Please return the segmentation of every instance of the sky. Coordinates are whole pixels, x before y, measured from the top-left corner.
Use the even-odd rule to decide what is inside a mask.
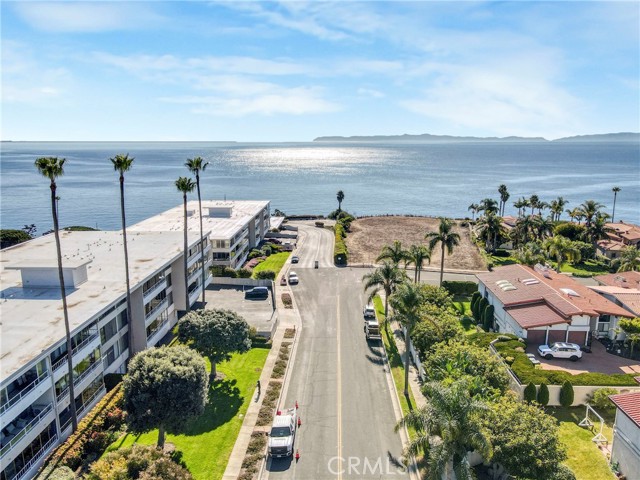
[[[640,131],[640,2],[513,1],[491,2],[365,2],[147,1],[34,2],[1,0],[2,139],[44,141],[310,141],[319,136],[346,135],[441,134],[483,136],[540,136],[550,139],[583,134]]]

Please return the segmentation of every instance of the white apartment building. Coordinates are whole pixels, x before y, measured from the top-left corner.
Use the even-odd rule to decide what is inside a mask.
[[[71,353],[74,373],[75,402],[79,418],[85,415],[105,393],[104,376],[111,373],[124,373],[125,361],[131,354],[157,344],[177,322],[178,311],[195,302],[201,293],[202,271],[199,234],[188,234],[187,279],[187,295],[185,290],[183,232],[128,232],[128,246],[131,293],[131,322],[127,313],[122,233],[118,231],[96,231],[92,232],[61,232],[64,276],[73,349]],[[0,480],[31,479],[47,454],[71,433],[69,383],[64,321],[60,294],[54,236],[47,235],[2,251],[0,266]],[[205,259],[210,257],[210,243],[205,239]],[[128,340],[128,330],[132,328],[132,346]],[[203,268],[210,268],[209,259]]]
[[[212,265],[229,267],[237,269],[243,265],[251,249],[256,247],[264,238],[270,227],[270,201],[233,201],[211,200],[202,202],[202,211],[203,231],[210,231],[209,238],[212,247],[211,251]],[[184,227],[184,208],[183,204],[129,227],[127,231],[182,231]],[[190,201],[187,205],[187,230],[199,235],[200,221],[198,201]]]

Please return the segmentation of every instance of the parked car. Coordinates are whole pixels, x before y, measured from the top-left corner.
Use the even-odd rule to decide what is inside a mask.
[[[369,304],[365,306],[363,310],[363,314],[365,319],[374,319],[376,318],[376,314],[375,310],[373,306]]]
[[[268,287],[263,287],[255,287],[249,290],[245,290],[245,299],[266,299],[269,295],[269,291]]]
[[[581,358],[583,353],[579,345],[573,343],[557,342],[550,345],[540,345],[538,348],[538,353],[546,359],[559,358],[566,358],[572,361],[576,361]]]
[[[298,263],[299,261],[299,257],[294,255],[291,259],[291,263]]]
[[[299,283],[299,279],[297,275],[297,273],[292,271],[292,272],[289,273],[289,278],[288,280],[290,285],[297,284]]]
[[[274,419],[271,430],[269,434],[268,447],[268,455],[272,457],[285,457],[292,456],[293,452],[297,425],[297,413],[294,407],[283,412],[279,412]]]

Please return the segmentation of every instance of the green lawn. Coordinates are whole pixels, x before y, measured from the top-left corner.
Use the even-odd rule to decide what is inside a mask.
[[[577,274],[582,276],[586,276],[605,275],[611,272],[605,267],[595,262],[589,260],[575,265],[567,264],[563,265],[561,271],[571,273]]]
[[[182,453],[182,459],[196,480],[212,480],[221,479],[243,421],[244,415],[253,399],[254,389],[269,351],[265,348],[254,348],[243,354],[234,354],[230,361],[219,364],[216,369],[227,376],[223,381],[216,382],[210,391],[208,404],[203,415],[186,425],[184,431],[178,435],[167,435],[166,441],[174,443],[177,450]],[[158,431],[154,431],[141,435],[125,434],[110,446],[107,451],[129,446],[134,443],[153,444],[157,442]]]
[[[265,270],[271,270],[275,272],[277,276],[290,254],[290,252],[281,252],[273,254],[268,257],[262,262],[257,265],[253,270],[253,278],[259,272]]]
[[[610,469],[608,461],[591,439],[599,430],[599,422],[594,422],[594,432],[578,425],[585,415],[585,407],[572,407],[568,408],[556,407],[550,407],[545,410],[560,422],[560,439],[567,449],[568,457],[566,463],[574,472],[577,480],[612,480],[616,478]],[[610,443],[612,439],[612,426],[615,414],[613,412],[599,411],[606,421],[603,433]]]

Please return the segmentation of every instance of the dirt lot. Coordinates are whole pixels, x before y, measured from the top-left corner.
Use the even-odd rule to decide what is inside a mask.
[[[374,263],[384,245],[392,244],[395,239],[401,241],[404,248],[408,248],[413,244],[426,244],[424,237],[429,232],[438,230],[439,218],[391,216],[389,217],[374,217],[355,220],[351,225],[351,230],[346,239],[350,264],[369,263]],[[445,256],[445,268],[473,270],[485,270],[486,266],[476,247],[471,241],[468,228],[457,226],[453,230],[460,235],[460,245],[455,248],[452,256]],[[440,268],[440,246],[438,245],[432,255],[431,264],[423,267]]]

